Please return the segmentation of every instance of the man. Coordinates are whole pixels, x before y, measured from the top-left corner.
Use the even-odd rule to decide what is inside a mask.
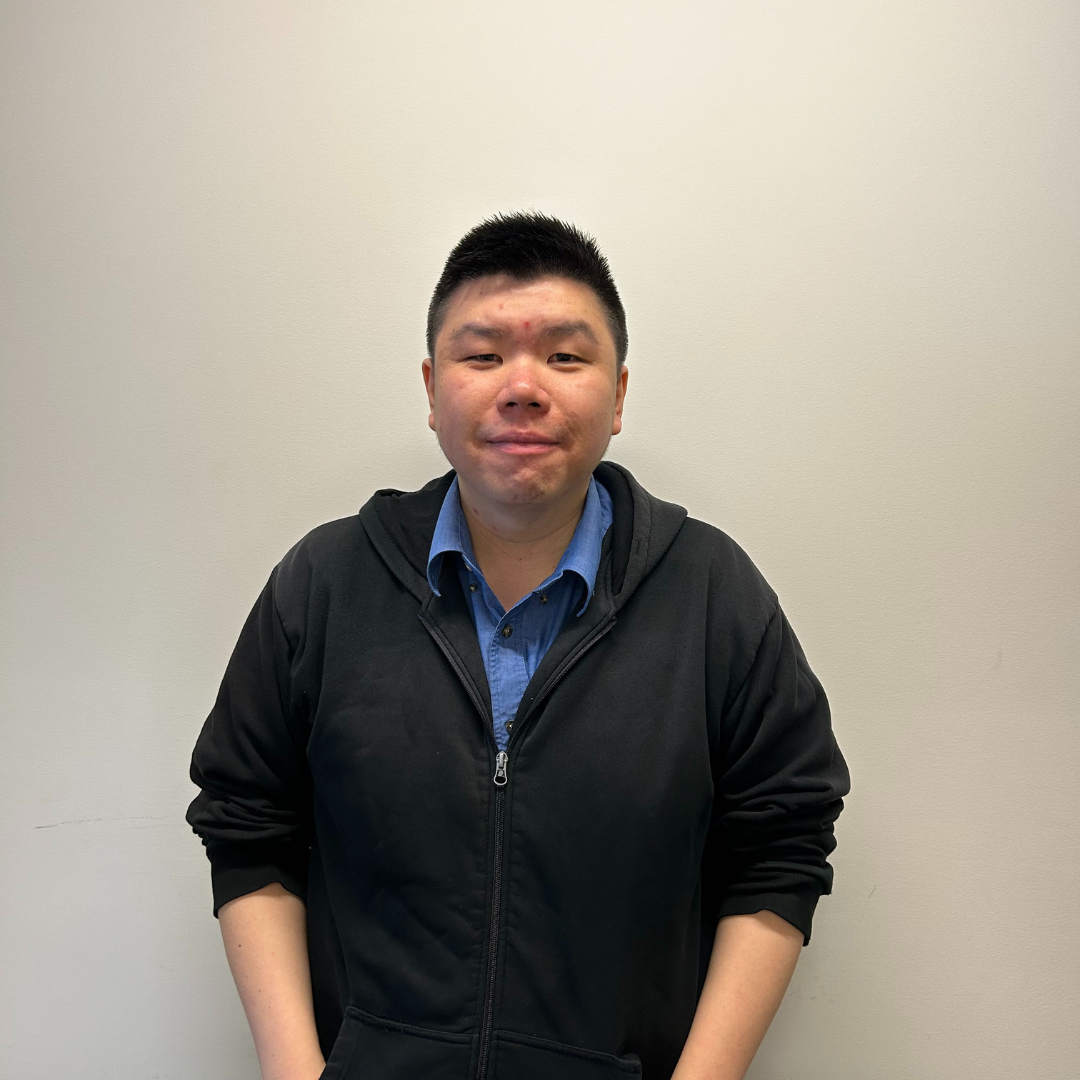
[[[473,229],[451,253],[430,305],[424,375],[432,426],[453,470],[416,492],[380,491],[355,516],[314,529],[276,567],[244,628],[193,756],[192,777],[202,789],[187,817],[207,845],[222,936],[267,1080],[587,1080],[642,1075],[649,1080],[732,1080],[742,1077],[785,991],[820,894],[830,890],[833,824],[849,786],[823,693],[770,588],[730,538],[643,490],[625,468],[600,460],[620,425],[627,386],[625,314],[607,265],[593,241],[565,223],[534,214],[495,218]]]

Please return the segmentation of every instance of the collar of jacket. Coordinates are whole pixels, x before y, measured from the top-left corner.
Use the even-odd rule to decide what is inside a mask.
[[[580,655],[611,625],[616,614],[669,549],[688,514],[683,507],[657,499],[644,489],[625,467],[605,460],[594,471],[595,478],[606,487],[612,498],[613,521],[604,542],[592,601],[579,619],[568,621],[545,657],[519,707],[519,719],[555,684],[571,658]],[[359,511],[364,530],[389,570],[420,603],[420,616],[462,678],[481,713],[490,718],[490,699],[483,663],[468,607],[455,574],[443,574],[441,596],[433,594],[426,577],[426,562],[438,514],[455,474],[451,471],[411,493],[382,488]]]
[[[607,488],[612,498],[613,522],[605,545],[610,549],[606,574],[598,574],[597,586],[604,584],[617,611],[664,555],[688,515],[683,507],[658,499],[645,490],[625,467],[605,460],[594,469],[594,477]],[[452,470],[410,493],[391,488],[378,490],[359,512],[365,531],[390,570],[423,605],[433,595],[426,579],[426,563],[439,511],[455,474]]]

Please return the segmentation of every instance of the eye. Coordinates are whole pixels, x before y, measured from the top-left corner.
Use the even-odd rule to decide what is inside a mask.
[[[467,361],[486,363],[491,363],[496,362],[500,359],[498,354],[490,353],[484,354],[476,354],[463,358]]]
[[[560,363],[571,363],[580,362],[582,359],[574,354],[563,352],[559,352],[552,355],[551,359]]]

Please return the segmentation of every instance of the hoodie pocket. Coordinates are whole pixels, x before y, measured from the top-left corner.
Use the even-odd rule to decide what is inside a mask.
[[[346,1009],[341,1029],[320,1080],[464,1080],[468,1075],[475,1037],[468,1034],[448,1033],[387,1020],[351,1006]]]
[[[641,1061],[633,1054],[617,1056],[514,1033],[502,1031],[496,1033],[495,1059],[497,1080],[614,1080],[642,1075]]]

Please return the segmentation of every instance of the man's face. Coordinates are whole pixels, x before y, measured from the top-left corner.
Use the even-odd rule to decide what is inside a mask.
[[[464,283],[452,295],[435,342],[435,362],[424,360],[423,370],[430,408],[429,422],[464,491],[475,500],[501,505],[553,502],[584,487],[602,457],[611,436],[619,432],[627,378],[625,367],[617,375],[615,346],[602,305],[591,288],[567,278],[547,277],[525,283],[503,276],[489,276]]]

